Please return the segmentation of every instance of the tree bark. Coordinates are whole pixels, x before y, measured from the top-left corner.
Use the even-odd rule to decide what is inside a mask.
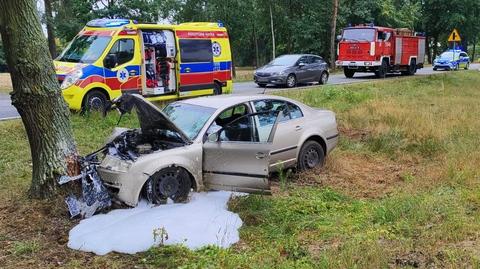
[[[54,25],[53,21],[52,8],[52,0],[44,0],[45,12],[46,23],[47,37],[49,50],[52,58],[56,58],[57,54],[57,50],[55,40]]]
[[[335,69],[335,54],[336,50],[335,46],[336,30],[336,25],[338,9],[338,0],[333,0],[333,12],[331,24],[332,29],[331,30],[330,49],[330,67],[333,69]]]
[[[9,69],[13,86],[13,91],[11,95],[12,103],[17,109],[23,122],[29,141],[33,166],[32,179],[30,190],[31,196],[35,198],[45,198],[54,194],[57,189],[57,180],[60,175],[74,175],[77,171],[77,152],[69,119],[69,110],[62,96],[48,49],[47,43],[42,31],[39,18],[34,0],[16,0],[14,1],[0,1],[0,28],[6,59]]]

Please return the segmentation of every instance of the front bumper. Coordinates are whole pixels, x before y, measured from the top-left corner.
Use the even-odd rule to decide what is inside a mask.
[[[82,103],[85,91],[84,89],[77,86],[77,85],[73,85],[62,91],[63,96],[68,105],[70,109],[75,110],[81,110],[82,106]]]
[[[341,67],[347,67],[350,69],[356,69],[360,67],[370,67],[381,66],[382,63],[379,61],[344,61],[338,60],[340,61],[336,61],[336,66]]]
[[[433,66],[433,68],[440,69],[453,69],[455,67],[454,64],[450,63],[435,63]]]
[[[287,76],[276,76],[262,77],[255,75],[254,76],[254,82],[258,84],[267,84],[282,85],[286,84]]]

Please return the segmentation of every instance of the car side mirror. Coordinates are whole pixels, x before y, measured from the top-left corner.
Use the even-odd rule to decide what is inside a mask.
[[[117,58],[115,54],[108,54],[105,58],[103,62],[104,63],[104,67],[110,69],[116,66],[117,62]]]
[[[301,68],[305,66],[306,64],[304,62],[300,62],[298,65],[299,68]]]
[[[341,41],[342,39],[342,35],[337,35],[336,39],[338,40],[336,41]]]
[[[207,141],[210,142],[214,143],[219,141],[219,134],[220,130],[219,132],[215,132],[208,135]]]

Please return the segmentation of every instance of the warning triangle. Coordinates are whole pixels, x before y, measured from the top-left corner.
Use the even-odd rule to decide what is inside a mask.
[[[460,42],[461,40],[461,38],[457,30],[458,29],[454,29],[451,33],[448,39],[449,42]]]

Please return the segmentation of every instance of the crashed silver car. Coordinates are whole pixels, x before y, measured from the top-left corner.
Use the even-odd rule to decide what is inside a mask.
[[[118,103],[121,111],[129,111],[135,108],[140,124],[139,129],[125,129],[117,128],[104,149],[105,156],[97,168],[99,175],[111,193],[119,200],[130,206],[136,206],[140,197],[144,196],[150,201],[157,204],[165,203],[169,198],[176,202],[186,201],[190,191],[215,190],[225,190],[252,193],[270,193],[268,178],[269,172],[292,167],[304,170],[323,165],[325,158],[336,145],[338,140],[338,133],[335,115],[332,111],[312,108],[296,101],[284,97],[263,95],[253,96],[214,96],[183,100],[172,103],[161,110],[138,95],[124,95]]]

